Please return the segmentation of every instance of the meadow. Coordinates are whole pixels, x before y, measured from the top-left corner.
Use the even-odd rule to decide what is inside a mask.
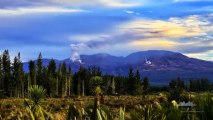
[[[40,101],[36,104],[40,106],[40,108],[35,108],[36,105],[31,103],[33,100],[31,97],[27,98],[16,98],[0,99],[0,119],[5,120],[28,120],[32,119],[37,120],[96,120],[211,120],[213,117],[212,113],[213,111],[213,100],[212,96],[209,92],[197,93],[192,92],[190,93],[185,93],[181,95],[180,101],[189,101],[193,102],[196,106],[192,107],[188,107],[182,108],[178,105],[178,101],[169,101],[169,93],[163,92],[165,93],[158,93],[146,95],[134,96],[103,96],[103,98],[100,96],[78,96],[80,97],[75,96],[68,98],[49,98],[41,97],[43,98],[36,97]],[[27,106],[26,101],[32,105]]]

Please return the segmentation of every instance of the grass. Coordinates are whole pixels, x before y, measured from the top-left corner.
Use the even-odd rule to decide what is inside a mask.
[[[168,118],[174,114],[175,110],[169,109],[171,104],[168,100],[168,98],[167,94],[161,93],[159,94],[150,95],[142,96],[104,96],[104,105],[108,107],[114,118],[118,118],[120,115],[120,107],[125,108],[125,116],[126,120],[131,120],[131,118],[137,118],[141,116],[145,116],[146,114],[141,114],[146,112],[147,109],[149,113],[147,115],[152,116],[152,112],[154,114],[159,114],[158,117],[164,118],[164,114],[166,113]],[[94,104],[94,96],[84,96],[86,97],[70,98],[45,98],[40,104],[43,109],[50,114],[50,119],[55,120],[62,120],[66,119],[69,108],[70,105],[74,104],[78,108],[84,108],[86,111],[88,107],[89,108],[92,109]],[[21,120],[28,120],[31,118],[30,117],[24,106],[24,99],[22,98],[11,98],[9,99],[0,99],[0,120],[1,118],[10,119],[18,118]],[[204,96],[208,93],[191,93],[191,99],[195,101],[198,104],[200,100],[196,99],[198,98],[202,98],[199,96]],[[159,109],[156,112],[155,109]],[[149,108],[152,107],[151,109]],[[150,111],[153,110],[155,111]]]

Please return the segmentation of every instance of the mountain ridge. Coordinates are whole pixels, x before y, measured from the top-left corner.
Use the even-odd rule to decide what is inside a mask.
[[[64,62],[69,66],[71,66],[73,71],[74,72],[78,71],[79,67],[82,66],[87,68],[93,66],[95,66],[100,67],[104,74],[112,74],[116,75],[120,74],[126,76],[128,75],[129,68],[133,66],[134,70],[138,69],[143,77],[149,77],[152,84],[168,84],[171,80],[176,78],[179,77],[186,79],[184,80],[203,78],[209,78],[209,80],[213,81],[213,62],[188,57],[180,53],[162,50],[149,50],[147,51],[143,51],[135,52],[124,57],[121,56],[119,57],[104,53],[100,53],[91,55],[80,55],[82,63],[76,62],[71,61],[69,58],[62,60],[56,60],[56,64],[58,65]],[[50,61],[51,59],[44,59],[43,63],[44,63],[46,67],[48,63],[48,60]],[[28,62],[24,63],[25,70],[27,71]]]

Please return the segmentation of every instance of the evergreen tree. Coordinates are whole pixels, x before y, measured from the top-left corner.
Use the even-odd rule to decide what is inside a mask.
[[[3,79],[3,83],[5,92],[7,96],[11,96],[12,94],[13,84],[14,84],[11,78],[11,65],[9,52],[10,51],[6,50],[3,52],[2,59],[2,65],[3,69],[2,67]]]
[[[43,65],[42,54],[40,53],[37,60],[37,83],[38,85],[42,85],[43,83],[43,79],[42,75]]]
[[[56,70],[56,64],[54,59],[51,59],[50,63],[49,61],[48,69],[48,73],[52,75],[52,76],[56,78],[57,75]]]
[[[29,78],[30,82],[30,87],[32,85],[36,85],[37,84],[36,79],[36,67],[35,63],[31,60],[30,62],[29,60],[29,74],[30,80]]]
[[[59,95],[61,98],[62,94],[62,66],[63,65],[59,64],[58,72],[56,73],[58,73],[57,77],[58,75],[57,80],[57,85],[56,83],[58,90],[57,88],[58,92],[57,90],[58,93],[58,97]]]
[[[139,70],[136,71],[135,80],[135,81],[134,85],[135,83],[134,88],[134,93],[135,95],[142,94],[143,90],[143,88],[142,84]]]
[[[147,91],[150,85],[148,77],[145,77],[143,80],[143,90],[146,91]]]
[[[127,90],[125,91],[129,92],[127,93],[133,95],[134,94],[135,84],[135,79],[133,71],[133,70],[132,66],[129,71],[129,74],[127,84],[127,88],[126,86]]]
[[[123,77],[120,75],[115,77],[116,91],[117,92],[120,94],[124,94],[125,92],[125,83],[127,79],[128,78]]]
[[[19,71],[20,75],[19,76],[19,80],[21,84],[21,96],[24,96],[25,90],[25,78],[24,80],[25,76],[24,74],[26,73],[24,73],[23,64],[20,57],[20,52],[18,53],[19,65]]]
[[[17,54],[19,55],[14,58],[13,67],[13,83],[15,84],[13,84],[15,88],[14,87],[13,92],[14,90],[13,95],[16,97],[24,96],[24,78],[23,80],[24,76],[23,65],[20,58],[20,53]]]
[[[72,71],[70,65],[68,69],[67,79],[67,83],[68,89],[67,87],[68,92],[67,90],[67,95],[70,96],[71,94],[72,86],[71,82],[72,84]]]
[[[62,82],[61,80],[62,84],[62,97],[68,96],[67,95],[67,87],[68,89],[67,84],[67,74],[66,63],[63,63],[61,68],[62,76],[62,80],[61,78]]]
[[[48,69],[45,67],[44,66],[42,70],[43,84],[42,82],[43,87],[47,90],[47,95],[50,96],[50,91],[51,93],[50,88],[50,83],[48,73]]]
[[[14,58],[13,67],[13,77],[15,89],[13,89],[14,93],[13,91],[15,97],[16,97],[20,96],[17,94],[20,94],[20,90],[19,87],[20,89],[19,75],[20,75],[19,72],[19,67],[18,58],[16,57]]]
[[[55,59],[51,59],[50,63],[49,61],[48,70],[48,83],[49,89],[47,89],[47,93],[51,96],[57,96],[57,83],[58,85],[57,80],[56,65],[55,61],[53,60]]]

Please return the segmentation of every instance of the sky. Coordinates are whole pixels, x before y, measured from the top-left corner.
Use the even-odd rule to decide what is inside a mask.
[[[79,54],[85,54],[106,53],[118,56],[125,56],[133,52],[149,50],[165,50],[179,52],[190,57],[213,61],[213,0],[0,0],[0,52],[2,52],[6,49],[8,49],[12,57],[16,56],[18,52],[21,52],[21,57],[23,61],[28,61],[32,59],[36,59],[39,53],[41,52],[44,58],[53,58],[61,60],[75,55],[75,58]]]

